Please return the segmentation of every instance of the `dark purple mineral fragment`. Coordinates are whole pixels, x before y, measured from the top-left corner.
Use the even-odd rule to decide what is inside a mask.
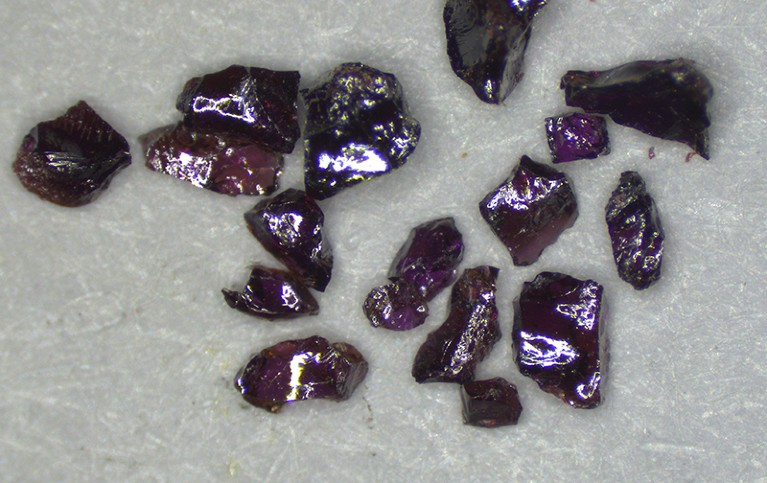
[[[608,114],[616,123],[627,126],[656,137],[684,143],[705,159],[709,159],[709,151],[707,129],[710,124],[707,104],[713,95],[713,88],[706,76],[696,69],[694,62],[682,58],[662,61],[636,61],[605,71],[569,71],[563,76],[560,87],[565,90],[566,105],[583,108],[586,112]]]
[[[394,75],[357,63],[348,63],[339,66],[331,72],[327,81],[309,90],[302,91],[306,103],[307,115],[305,133],[305,184],[307,193],[315,199],[323,199],[334,195],[345,188],[382,175],[403,165],[418,143],[420,132],[420,123],[409,115],[403,98],[401,86]]]
[[[490,428],[508,425],[516,425],[522,411],[522,406],[519,400],[516,386],[500,377],[487,380],[467,382],[461,386],[461,396],[464,422],[470,425]]]
[[[645,289],[660,278],[664,243],[664,234],[654,201],[647,192],[644,181],[637,172],[628,171],[621,174],[619,185],[613,193],[606,207],[606,219],[614,257],[620,278],[629,283],[636,289]]]
[[[271,320],[292,318],[304,315],[313,315],[319,313],[319,305],[308,289],[291,274],[285,271],[257,265],[253,268],[248,282],[243,291],[222,290],[225,300],[229,306],[245,313]]]
[[[537,260],[545,247],[555,242],[562,232],[573,225],[578,215],[576,200],[568,179],[563,173],[523,156],[519,165],[514,168],[510,177],[483,199],[480,203],[480,213],[508,249],[515,265],[529,265]]]
[[[495,282],[498,272],[497,267],[482,266],[466,270],[453,287],[448,318],[438,329],[429,334],[417,353],[411,373],[418,383],[429,382],[454,382],[463,384],[474,379],[474,374],[477,364],[484,359],[501,336],[495,299]]]
[[[607,350],[603,319],[603,287],[592,280],[582,281],[560,273],[542,272],[531,282],[525,282],[521,294],[514,302],[514,318],[512,334],[514,357],[521,373],[533,379],[545,391],[555,395],[572,406],[578,408],[594,408],[602,402],[601,384],[606,372]]]
[[[545,122],[548,144],[553,157],[553,163],[561,163],[584,159],[593,159],[601,155],[610,154],[609,142],[605,119],[601,116],[578,113],[571,113],[562,116],[547,118]]]
[[[324,214],[316,202],[301,190],[288,189],[270,199],[263,200],[244,215],[249,229],[267,250],[283,263],[309,287],[324,291],[330,279],[333,261],[332,251],[323,234]]]
[[[521,79],[524,55],[531,33],[531,24],[536,13],[546,4],[548,0],[447,0],[443,12],[447,41],[447,52],[453,69],[457,76],[472,87],[479,99],[487,103],[498,104],[505,100]]]
[[[363,305],[364,312],[373,326],[398,331],[410,330],[423,324],[429,313],[428,306],[423,296],[416,287],[406,280],[402,279],[395,279],[390,283],[373,289],[367,297]]]
[[[235,386],[250,404],[275,413],[285,404],[296,401],[315,399],[345,400],[350,398],[355,389],[365,378],[368,367],[366,360],[355,347],[346,343],[330,343],[322,337],[313,336],[306,339],[285,341],[263,350],[257,354],[240,370],[235,379]]]
[[[297,112],[297,102],[300,74],[294,71],[274,71],[262,68],[233,65],[224,70],[189,80],[177,100],[177,109],[184,114],[184,123],[194,129],[202,129],[218,133],[237,133],[272,150],[284,153],[291,153],[300,135]]]
[[[84,101],[80,101],[59,118],[38,124],[24,137],[13,166],[14,171],[25,188],[44,199],[63,206],[72,207],[84,205],[94,200],[108,187],[111,180],[118,172],[132,163],[127,141],[107,123]]]

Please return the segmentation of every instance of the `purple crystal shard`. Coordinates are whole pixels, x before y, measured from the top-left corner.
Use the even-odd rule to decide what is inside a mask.
[[[304,315],[316,315],[319,311],[319,305],[308,289],[290,273],[281,270],[258,266],[253,267],[248,283],[242,291],[222,290],[225,300],[229,306],[245,313],[271,320],[292,318]]]
[[[465,270],[452,289],[449,315],[444,324],[428,335],[426,340],[417,353],[411,373],[418,383],[429,382],[454,382],[463,384],[474,379],[474,373],[477,365],[484,359],[501,336],[499,325],[497,319],[497,309],[495,301],[495,282],[498,272],[497,267],[482,266]]]
[[[516,425],[521,414],[522,408],[516,386],[500,377],[487,380],[467,382],[461,386],[461,396],[464,422],[470,425],[490,428],[508,425]]]
[[[345,188],[385,174],[403,165],[416,146],[420,136],[420,123],[409,115],[403,97],[401,87],[395,76],[358,63],[341,64],[331,72],[327,81],[310,90],[301,91],[306,101],[307,115],[305,133],[305,183],[307,194],[316,199],[323,199],[334,195]]]
[[[367,297],[363,305],[365,314],[373,326],[398,331],[410,330],[423,324],[429,313],[426,301],[418,289],[405,279],[396,279],[389,284],[374,288]]]
[[[619,185],[613,193],[606,207],[606,219],[614,257],[620,278],[629,283],[637,290],[645,289],[660,278],[664,244],[664,234],[654,201],[647,192],[644,181],[638,173],[631,171],[621,173]]]
[[[297,102],[300,73],[293,71],[274,71],[262,68],[233,65],[224,70],[189,80],[177,100],[177,109],[184,114],[184,123],[194,129],[201,129],[218,133],[230,132],[239,134],[272,150],[284,153],[291,153],[300,135],[297,112]]]
[[[316,202],[302,191],[292,189],[288,189],[270,199],[262,201],[244,215],[249,229],[264,247],[268,251],[283,263],[302,281],[309,287],[324,291],[330,279],[333,261],[332,251],[323,234],[324,214]]]
[[[582,281],[560,273],[542,272],[531,282],[525,282],[521,294],[514,302],[515,313],[512,332],[514,357],[521,373],[533,379],[543,390],[556,396],[576,408],[595,408],[602,400],[600,388],[606,372],[607,354],[603,320],[603,287],[592,280]]]
[[[462,235],[455,226],[454,218],[439,219],[424,223],[412,229],[408,239],[398,252],[393,262],[388,275],[392,279],[401,278],[413,284],[428,301],[455,280],[456,268],[463,259],[463,242]]]
[[[694,62],[681,58],[661,61],[637,61],[604,71],[569,71],[563,76],[560,87],[565,90],[565,99],[568,106],[579,107],[590,113],[608,114],[616,123],[634,128],[644,133],[663,139],[681,142],[687,145],[704,158],[709,159],[709,151],[707,129],[710,124],[707,104],[713,95],[712,83],[695,67]]]
[[[285,404],[297,401],[313,399],[330,399],[339,401],[349,399],[356,388],[365,378],[368,367],[366,360],[355,347],[346,343],[337,343],[331,344],[323,337],[313,336],[305,339],[285,341],[263,350],[257,354],[240,370],[235,379],[235,386],[241,393],[246,401],[253,405],[275,413]]]
[[[571,113],[563,116],[547,118],[545,122],[548,144],[553,157],[553,163],[561,163],[584,159],[593,159],[601,155],[610,154],[609,141],[605,119],[600,116],[578,113]]]
[[[80,101],[59,118],[38,124],[24,137],[13,166],[14,171],[25,188],[46,200],[67,207],[82,206],[95,200],[109,185],[113,177],[132,162],[127,141],[95,112],[86,102]]]
[[[563,173],[523,156],[519,165],[514,168],[510,177],[484,198],[480,204],[480,213],[507,248],[512,256],[514,264],[519,266],[532,264],[538,259],[544,248],[555,242],[562,232],[573,225],[578,215],[576,200],[568,179]]]
[[[487,103],[498,104],[504,101],[516,86],[522,77],[522,69],[525,51],[531,34],[531,24],[536,13],[546,4],[548,0],[528,0],[520,1],[498,0],[447,0],[443,12],[447,41],[447,51],[453,70],[459,78],[472,87],[479,99]]]
[[[180,122],[177,126],[169,126],[152,131],[141,138],[146,156],[146,166],[155,171],[161,172],[188,182],[195,186],[230,195],[254,195],[271,194],[277,187],[278,178],[282,172],[283,156],[253,143],[249,138],[238,134],[222,133],[191,129]]]

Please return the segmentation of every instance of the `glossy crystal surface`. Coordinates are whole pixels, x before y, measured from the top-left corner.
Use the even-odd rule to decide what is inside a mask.
[[[686,59],[680,58],[660,61],[636,61],[603,71],[569,71],[563,76],[560,87],[565,90],[565,100],[568,106],[580,107],[587,112],[608,114],[616,123],[637,129],[642,132],[660,138],[684,143],[705,159],[709,159],[709,146],[707,129],[710,124],[708,101],[713,97],[713,88],[707,77],[696,68],[695,63]]]
[[[605,376],[607,361],[607,349],[603,318],[604,310],[602,286],[591,280],[582,281],[561,273],[542,272],[531,282],[525,282],[521,294],[514,302],[514,318],[512,334],[514,358],[521,373],[531,378],[545,391],[554,395],[576,408],[594,408],[602,402],[601,386]]]
[[[620,277],[638,290],[647,288],[660,278],[664,246],[664,234],[654,200],[647,192],[645,182],[637,172],[628,171],[621,174],[619,185],[613,192],[606,207],[606,220],[611,240],[613,253]]]
[[[254,355],[248,363],[240,370],[235,379],[235,387],[251,405],[276,413],[284,404],[302,400],[317,399],[347,400],[367,374],[368,364],[360,352],[349,343],[329,343],[326,339],[319,336],[313,336],[305,339],[283,341]]]
[[[253,267],[249,280],[242,291],[222,290],[226,302],[231,307],[248,314],[272,320],[298,317],[304,315],[313,315],[319,313],[319,305],[309,290],[296,278],[288,272],[258,265]]]
[[[470,425],[490,428],[508,425],[516,425],[521,414],[522,408],[516,387],[500,376],[492,379],[467,382],[461,386],[461,396],[464,422]]]
[[[412,374],[418,383],[429,382],[448,382],[465,383],[474,379],[474,373],[478,364],[487,356],[494,345],[502,337],[497,319],[498,315],[495,299],[495,282],[498,272],[496,267],[482,266],[465,270],[452,289],[449,314],[446,321],[429,335],[416,354]]]
[[[513,259],[515,265],[528,265],[536,261],[544,249],[555,241],[562,232],[573,225],[578,215],[577,203],[568,178],[561,172],[523,156],[519,164],[513,169],[511,176],[481,201],[479,207],[483,217],[507,248]]]
[[[374,288],[368,295],[363,305],[364,312],[373,327],[381,327],[392,330],[401,331],[410,330],[423,324],[429,313],[428,305],[419,290],[407,280],[395,279],[391,283]]]
[[[403,165],[416,146],[420,136],[420,123],[409,115],[403,98],[401,86],[394,75],[357,63],[341,64],[332,71],[325,82],[309,90],[302,91],[306,103],[307,115],[305,133],[305,184],[307,193],[315,199],[323,199],[334,195],[345,188],[383,175]]]
[[[602,116],[578,113],[571,113],[562,116],[547,118],[545,124],[548,144],[553,157],[553,163],[567,162],[584,159],[593,159],[601,155],[610,154],[609,141],[605,120]]]
[[[121,170],[131,164],[128,142],[105,121],[84,101],[80,101],[58,118],[38,124],[24,137],[13,166],[14,171],[25,188],[44,199],[63,206],[72,207],[84,205],[96,199],[109,185],[113,177]]]

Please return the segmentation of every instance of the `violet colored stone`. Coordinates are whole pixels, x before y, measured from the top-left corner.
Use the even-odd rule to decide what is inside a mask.
[[[631,171],[621,173],[619,185],[613,193],[606,207],[606,220],[612,244],[613,253],[620,278],[629,283],[637,290],[645,289],[660,278],[664,246],[664,234],[654,200],[647,192],[644,181],[638,173]]]
[[[487,103],[498,104],[504,101],[516,86],[523,76],[522,69],[525,53],[531,33],[532,20],[539,10],[546,4],[548,0],[527,0],[521,1],[499,0],[447,0],[443,12],[447,41],[447,51],[452,68],[458,77],[472,87],[479,99]]]
[[[291,153],[300,135],[297,111],[297,102],[300,74],[295,71],[274,71],[262,68],[233,65],[221,71],[190,79],[177,99],[177,109],[184,114],[184,123],[191,128],[207,130],[217,133],[237,133],[272,150],[284,153]]]
[[[403,165],[416,146],[420,136],[420,123],[409,115],[403,98],[401,86],[394,75],[357,63],[350,63],[341,65],[332,71],[325,82],[309,90],[302,91],[306,103],[307,113],[305,133],[305,183],[307,194],[316,199],[323,199],[334,195],[345,188],[383,175]]]
[[[429,313],[426,301],[417,288],[408,281],[403,279],[395,279],[391,283],[374,288],[368,295],[363,305],[364,313],[374,327],[382,327],[390,330],[401,331],[410,330],[423,324]]]
[[[561,233],[573,225],[578,215],[577,203],[568,178],[561,172],[523,156],[508,178],[480,202],[480,213],[507,248],[512,256],[514,264],[520,266],[534,263],[546,247],[555,242]]]
[[[568,106],[579,107],[590,113],[608,114],[616,123],[630,127],[655,137],[684,143],[705,159],[709,159],[709,152],[707,128],[710,124],[707,104],[713,95],[713,88],[709,80],[695,66],[694,62],[681,58],[661,61],[635,61],[604,71],[569,71],[563,76],[560,87],[565,90],[565,99]]]
[[[521,414],[522,408],[516,387],[500,376],[492,379],[479,381],[473,381],[463,384],[461,388],[461,397],[463,408],[463,418],[465,423],[470,425],[491,428],[509,425],[516,425]]]
[[[14,171],[25,188],[44,199],[66,207],[82,206],[95,200],[109,185],[111,180],[117,173],[132,163],[127,141],[105,121],[84,101],[80,101],[58,118],[38,124],[24,137],[13,166]]]
[[[319,305],[309,290],[295,277],[286,271],[255,265],[252,270],[249,281],[241,292],[226,289],[222,290],[225,300],[229,306],[245,313],[271,320],[292,318],[304,315],[316,315],[319,311]]]
[[[323,231],[324,215],[317,203],[304,192],[296,189],[288,189],[273,197],[262,201],[244,215],[247,225],[253,234],[268,251],[288,267],[290,271],[309,287],[324,291],[331,277],[333,258],[330,246],[325,239]]]
[[[314,336],[304,339],[283,341],[254,355],[248,363],[240,370],[235,379],[235,386],[241,393],[246,401],[253,405],[274,413],[278,412],[284,404],[302,400],[317,399],[345,400],[350,398],[356,388],[365,378],[368,368],[368,364],[360,352],[349,343],[329,343],[326,339],[319,336]]]
[[[146,165],[149,169],[163,173],[188,182],[195,186],[216,192],[234,196],[239,194],[252,195],[272,194],[278,185],[278,178],[282,172],[283,156],[264,148],[242,135],[223,132],[215,133],[208,131],[192,129],[180,123],[155,130],[141,137],[146,157]]]
[[[602,402],[601,385],[606,374],[607,358],[607,344],[604,328],[603,287],[592,280],[582,281],[561,273],[542,272],[531,282],[525,282],[521,294],[514,302],[514,318],[512,334],[514,358],[521,373],[531,378],[545,391],[554,395],[576,408],[594,408]]]
[[[489,353],[493,346],[500,338],[501,334],[497,318],[498,314],[495,299],[495,282],[498,272],[497,267],[481,266],[465,270],[453,287],[448,318],[439,328],[429,334],[417,353],[411,373],[418,383],[429,382],[454,382],[463,384],[474,379],[475,368]]]
[[[427,300],[431,299],[454,281],[457,267],[463,259],[463,243],[462,234],[457,230],[453,217],[438,219],[424,223],[412,229],[407,240],[396,255],[388,274],[391,279],[402,278],[414,285]]]
[[[572,113],[562,116],[547,118],[545,122],[548,144],[555,163],[569,162],[584,159],[593,159],[601,155],[610,154],[609,141],[605,119],[600,116],[578,113]]]

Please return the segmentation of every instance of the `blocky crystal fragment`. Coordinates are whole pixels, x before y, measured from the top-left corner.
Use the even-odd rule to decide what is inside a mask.
[[[401,86],[394,75],[357,63],[348,63],[339,66],[331,72],[327,81],[309,90],[302,91],[306,103],[307,113],[305,133],[305,183],[307,194],[316,199],[323,199],[334,195],[345,188],[382,175],[403,165],[418,143],[420,132],[420,123],[409,115],[403,98]]]
[[[467,382],[461,386],[461,397],[463,408],[463,418],[465,423],[470,425],[490,428],[508,425],[516,425],[521,414],[522,408],[516,387],[500,376],[492,379]]]
[[[479,205],[481,214],[510,252],[515,265],[529,265],[537,260],[545,247],[555,242],[562,232],[573,225],[578,215],[576,200],[568,179],[563,173],[523,156],[518,166],[514,168],[510,177],[484,198]]]
[[[443,12],[447,41],[447,51],[453,70],[459,78],[472,87],[479,99],[487,103],[498,104],[504,101],[516,86],[523,75],[522,71],[524,56],[530,37],[532,20],[537,12],[546,4],[548,0],[530,0],[520,1],[498,0],[447,0]]]
[[[601,155],[610,154],[609,141],[605,120],[602,116],[578,113],[571,113],[562,116],[547,118],[545,122],[548,144],[553,157],[553,163],[561,163],[584,159],[593,159]]]
[[[225,300],[229,306],[245,313],[271,320],[292,318],[304,315],[313,315],[319,313],[319,305],[308,289],[297,279],[291,274],[285,271],[256,265],[252,270],[248,283],[241,292],[226,289],[222,290]]]
[[[709,159],[709,146],[707,130],[710,121],[707,104],[713,95],[713,88],[709,80],[697,69],[692,61],[680,58],[660,61],[635,61],[604,71],[569,71],[563,76],[560,87],[565,90],[565,100],[568,106],[580,107],[587,112],[609,115],[616,123],[634,128],[644,133],[663,139],[681,142],[687,145],[704,158]]]
[[[619,185],[613,193],[606,207],[606,220],[612,244],[613,253],[620,278],[629,283],[636,289],[640,290],[648,287],[660,278],[664,246],[664,234],[654,200],[647,192],[644,181],[637,172],[628,171],[621,174]]]
[[[244,215],[249,229],[267,250],[288,267],[288,269],[309,287],[324,291],[331,277],[333,258],[332,251],[323,234],[324,215],[317,203],[304,192],[296,189],[288,189],[273,197],[262,201]]]
[[[53,120],[40,123],[24,137],[13,166],[14,171],[25,188],[46,200],[67,207],[75,207],[85,205],[96,199],[109,185],[113,177],[132,162],[127,141],[95,112],[85,101],[79,101],[60,117]]]
[[[521,294],[514,302],[514,318],[512,334],[514,358],[521,373],[531,378],[545,391],[558,397],[575,408],[595,408],[602,400],[601,386],[605,377],[607,364],[607,350],[603,319],[604,313],[602,286],[591,280],[582,281],[560,273],[542,272],[531,282],[525,282]]]
[[[497,267],[481,266],[465,270],[452,289],[449,314],[447,320],[437,329],[429,334],[417,353],[411,373],[418,383],[429,382],[454,382],[463,384],[474,379],[474,373],[477,366],[489,353],[493,346],[500,338],[501,334],[497,318],[498,314],[495,299],[495,282],[498,272]]]
[[[274,413],[278,412],[284,404],[302,400],[317,399],[345,400],[350,398],[355,389],[364,380],[369,366],[361,353],[352,345],[345,343],[330,344],[326,339],[319,336],[313,336],[305,339],[284,341],[255,354],[249,362],[240,370],[235,379],[235,386],[241,393],[246,401],[253,405]]]
[[[410,330],[423,324],[429,313],[426,301],[417,288],[408,281],[403,279],[395,279],[390,283],[373,289],[366,298],[363,307],[365,314],[373,326],[398,331]]]

